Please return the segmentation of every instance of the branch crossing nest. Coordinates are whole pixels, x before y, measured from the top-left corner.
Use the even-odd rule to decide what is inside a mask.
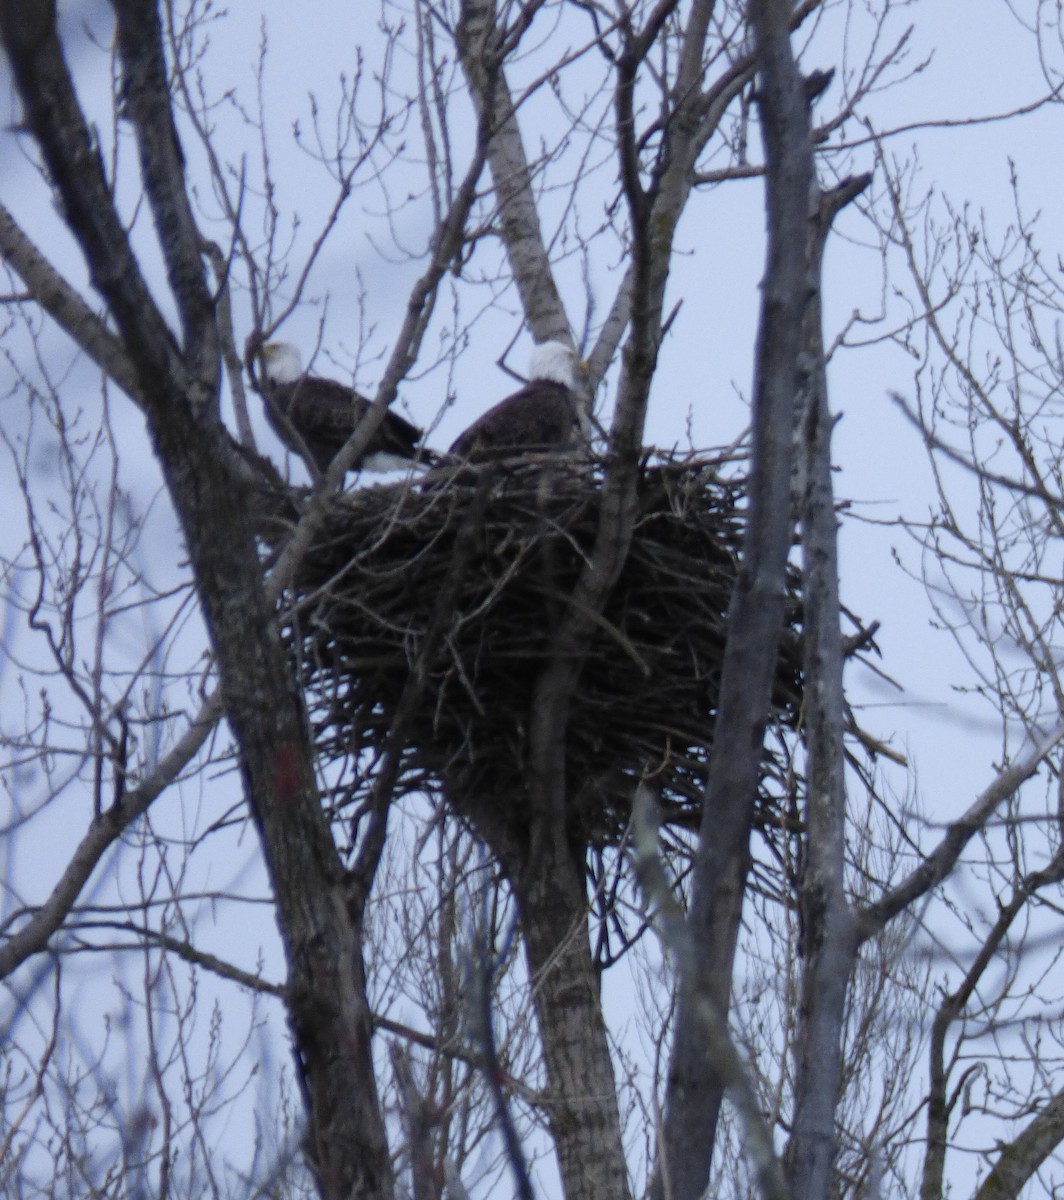
[[[347,762],[351,774],[340,790],[342,804],[365,802],[385,745],[398,755],[396,794],[436,790],[474,824],[486,805],[525,821],[530,706],[535,679],[551,654],[551,641],[597,533],[602,463],[558,459],[550,464],[492,467],[361,489],[338,496],[292,590],[291,642],[303,672],[318,744],[326,761]],[[643,468],[638,491],[638,512],[627,561],[595,629],[570,706],[567,748],[568,809],[573,833],[588,845],[610,844],[625,829],[633,785],[648,773],[656,778],[666,819],[697,823],[720,678],[727,615],[742,534],[745,487],[738,460],[724,456],[655,461]],[[793,726],[800,697],[799,598],[792,583],[774,698],[776,724]]]

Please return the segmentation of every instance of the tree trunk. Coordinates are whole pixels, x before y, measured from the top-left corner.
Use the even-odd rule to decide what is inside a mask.
[[[710,774],[693,879],[689,929],[696,951],[678,984],[678,1006],[667,1088],[663,1146],[652,1184],[653,1200],[697,1200],[708,1180],[725,1081],[700,1031],[698,1008],[708,999],[722,1016],[728,1012],[733,963],[749,863],[749,840],[762,769],[762,749],[784,612],[785,574],[791,536],[790,485],[793,429],[804,316],[809,288],[807,225],[812,178],[806,96],[789,45],[790,5],[782,0],[760,0],[749,8],[760,70],[759,97],[765,151],[769,241],[754,377],[753,446],[749,509],[739,572],[730,608],[718,711],[711,753]]]
[[[574,854],[557,853],[549,843],[521,875],[516,888],[521,923],[547,1077],[548,1113],[566,1200],[627,1200],[630,1194],[621,1133],[616,1084],[588,933],[588,908],[582,863]]]
[[[124,79],[130,92],[129,116],[136,129],[145,190],[182,319],[184,341],[179,347],[142,276],[113,202],[93,136],[82,112],[59,43],[55,5],[31,0],[2,0],[0,25],[25,114],[63,204],[63,213],[116,326],[186,540],[250,806],[261,836],[288,962],[288,1009],[309,1110],[307,1149],[324,1200],[391,1200],[391,1167],[370,1053],[371,1026],[361,954],[361,910],[346,900],[342,869],[315,784],[310,733],[265,591],[246,495],[229,463],[230,444],[218,419],[219,342],[172,123],[157,9],[145,0],[116,3]]]

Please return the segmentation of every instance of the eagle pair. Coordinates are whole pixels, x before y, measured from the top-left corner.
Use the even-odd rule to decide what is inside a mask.
[[[456,460],[479,461],[572,447],[577,441],[581,430],[579,401],[575,394],[577,361],[574,351],[562,342],[552,341],[535,346],[526,385],[482,415],[453,442],[448,453]],[[258,349],[261,366],[261,388],[270,425],[289,449],[312,462],[322,474],[371,409],[370,402],[343,383],[304,372],[299,349],[288,342],[267,342]],[[423,431],[389,409],[376,428],[365,448],[348,469],[383,471],[418,463],[431,465],[441,458],[422,445]]]

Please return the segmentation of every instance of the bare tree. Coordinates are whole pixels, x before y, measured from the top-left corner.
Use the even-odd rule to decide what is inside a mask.
[[[911,75],[903,5],[884,0],[869,20],[863,60],[823,0],[548,2],[385,3],[324,108],[316,94],[286,143],[268,92],[276,44],[261,36],[250,95],[215,56],[222,16],[201,5],[113,0],[102,39],[80,39],[51,1],[0,0],[18,143],[32,168],[32,201],[0,208],[11,419],[2,426],[21,531],[4,548],[5,889],[0,948],[8,1054],[0,1092],[0,1178],[13,1194],[430,1197],[560,1189],[569,1200],[735,1196],[940,1195],[969,1110],[993,1121],[979,1196],[1017,1196],[1064,1137],[1059,1026],[1045,945],[1061,870],[1057,803],[1025,808],[1026,785],[1063,739],[1052,556],[1062,492],[1052,407],[1060,385],[1059,292],[1021,209],[1003,245],[963,214],[926,227],[871,110],[878,91]],[[886,336],[923,345],[912,412],[936,463],[961,463],[976,501],[973,524],[939,469],[939,513],[913,532],[930,553],[932,591],[1001,720],[1001,768],[959,818],[937,831],[890,802],[889,747],[860,728],[842,690],[845,661],[873,647],[874,627],[842,635],[822,270],[832,223],[855,206],[879,239],[884,278],[914,299]],[[429,397],[439,421],[465,353],[485,327],[581,346],[583,406],[609,381],[587,458],[473,469],[448,463],[425,478],[343,492],[344,478],[399,395]],[[725,188],[763,186],[767,236],[746,440],[729,448],[647,460],[646,413],[677,313],[670,288],[686,228]],[[309,489],[285,481],[255,448],[254,348],[312,310],[314,372],[378,380],[366,418]],[[383,247],[405,291],[395,317],[360,276],[362,243]],[[997,905],[991,919],[949,890],[970,878]],[[146,481],[132,414],[142,415],[156,464]],[[226,1120],[251,1128],[240,1156],[223,1151]],[[614,1010],[626,982],[644,1039]],[[305,228],[296,214],[289,169],[307,194]],[[319,290],[355,314],[339,329]]]

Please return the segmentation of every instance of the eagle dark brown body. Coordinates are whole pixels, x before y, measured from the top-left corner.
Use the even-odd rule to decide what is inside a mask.
[[[262,387],[267,420],[282,442],[292,451],[300,455],[308,454],[319,472],[324,473],[370,410],[371,403],[353,389],[335,380],[303,373],[298,350],[289,343],[276,342],[263,345],[261,352],[263,371]],[[387,470],[407,466],[412,462],[430,462],[434,456],[420,447],[423,432],[404,418],[388,410],[361,455],[351,464],[349,469]]]
[[[471,460],[497,459],[527,453],[567,450],[580,443],[582,431],[578,402],[574,389],[575,384],[576,360],[573,350],[562,342],[548,342],[536,346],[532,356],[529,382],[521,389],[494,406],[470,425],[452,444],[450,451],[455,456]]]
[[[469,459],[497,458],[529,452],[554,450],[572,445],[580,429],[571,390],[563,384],[547,380],[533,380],[519,391],[501,402],[480,417],[455,440],[450,449],[452,454]]]

